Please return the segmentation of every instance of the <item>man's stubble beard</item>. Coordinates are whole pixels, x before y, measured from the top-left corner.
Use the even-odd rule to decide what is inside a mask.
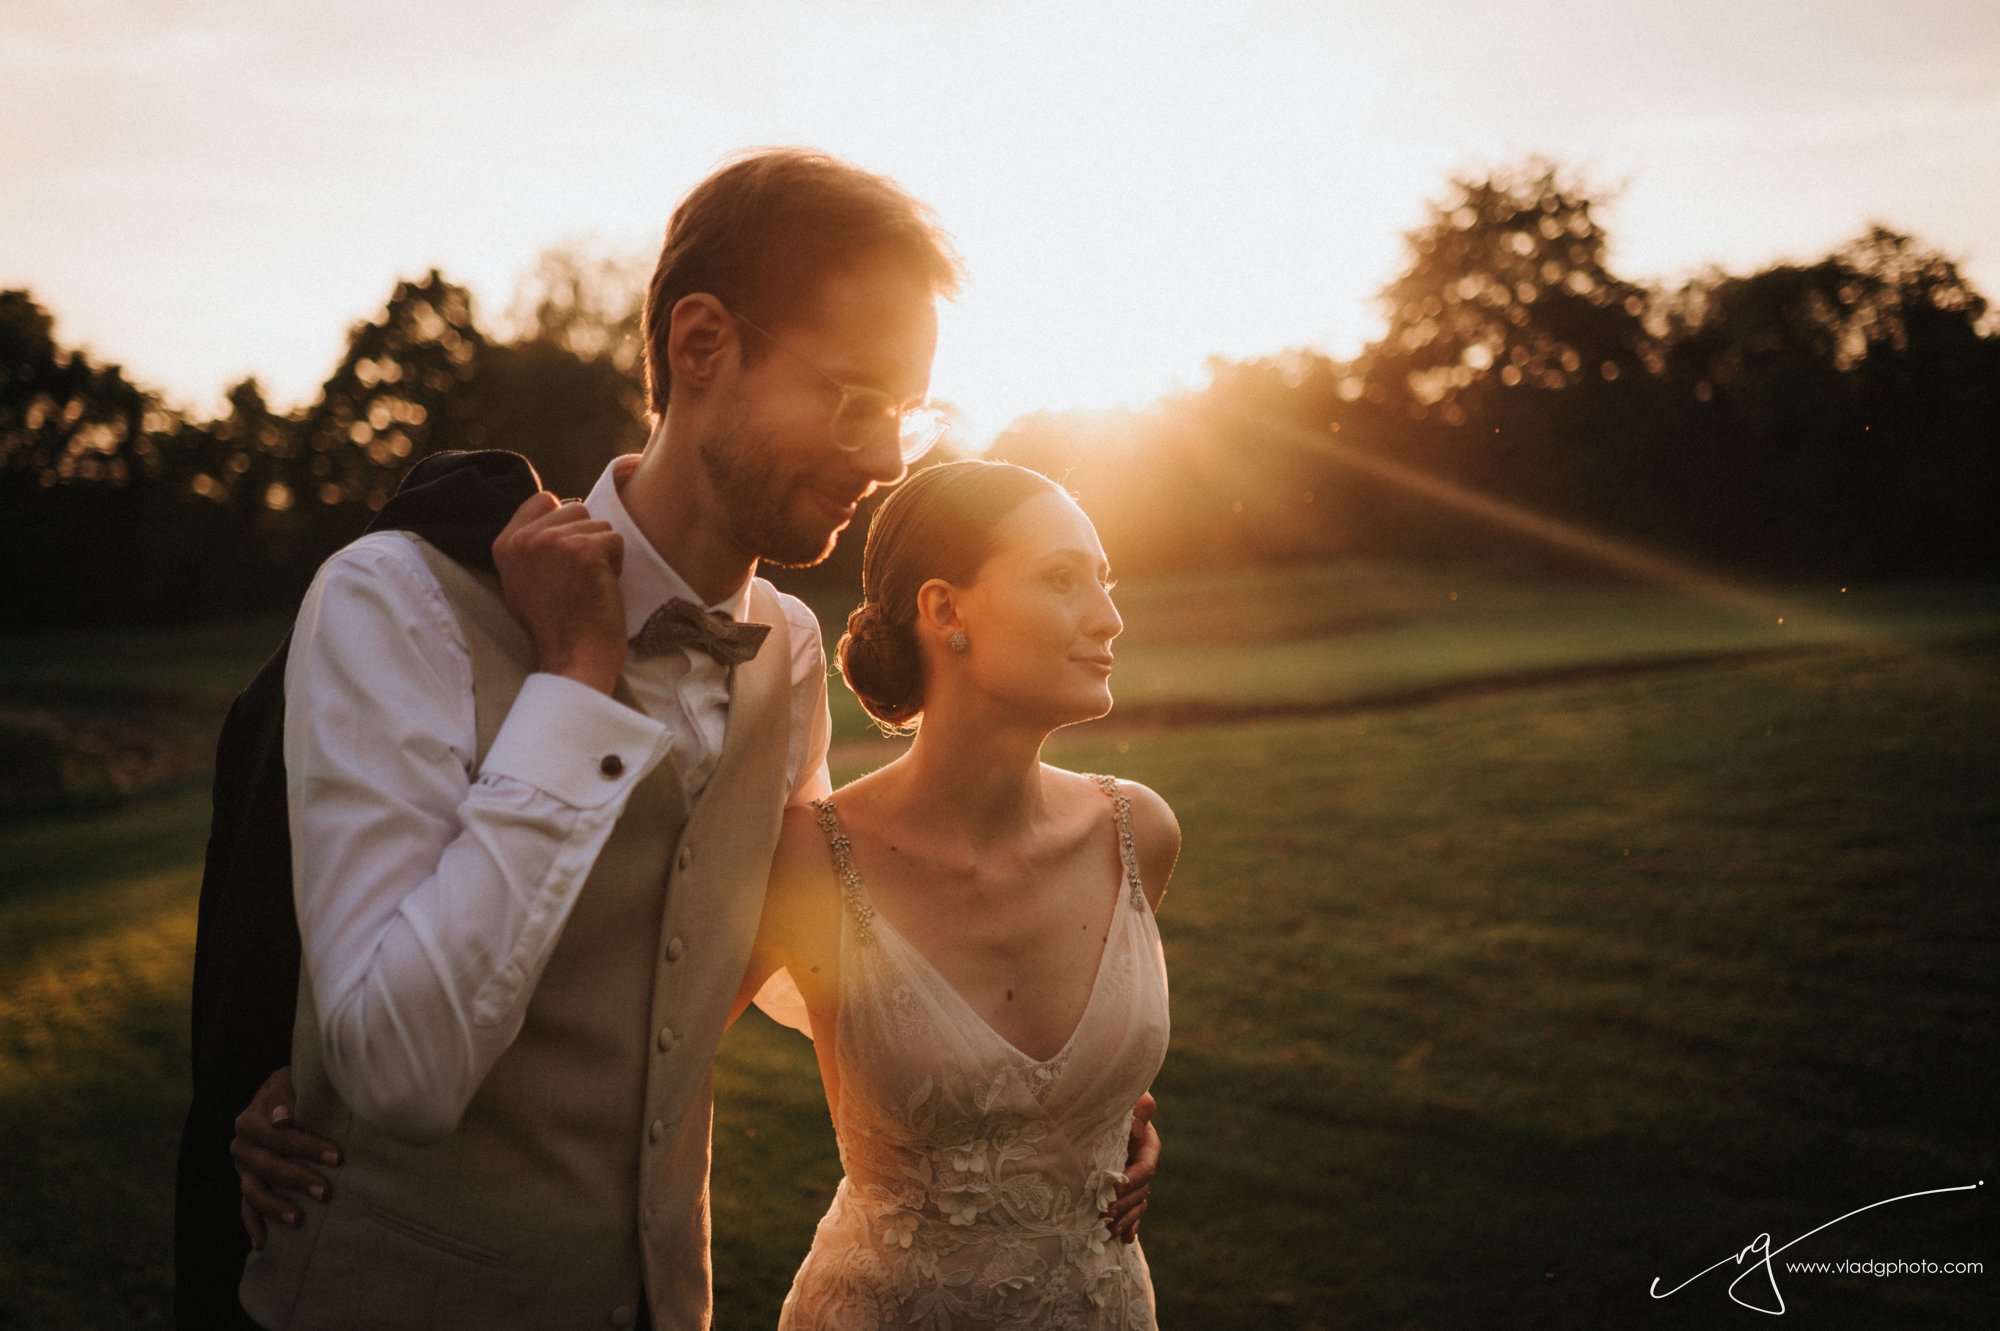
[[[799,531],[788,519],[789,502],[797,484],[797,477],[782,475],[771,434],[750,429],[746,397],[738,390],[731,397],[721,418],[699,441],[698,452],[711,485],[722,502],[732,540],[762,561],[783,567],[807,567],[820,563],[833,551],[839,532]]]

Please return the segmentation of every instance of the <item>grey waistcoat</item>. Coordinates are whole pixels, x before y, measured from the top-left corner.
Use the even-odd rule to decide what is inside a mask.
[[[735,670],[723,754],[691,816],[671,762],[663,761],[636,789],[580,893],[527,1008],[522,1030],[485,1079],[454,1132],[440,1144],[414,1145],[373,1130],[345,1105],[325,1073],[310,982],[302,972],[293,1050],[299,1122],[345,1146],[329,1205],[303,1204],[301,1230],[273,1226],[264,1251],[253,1253],[242,1287],[245,1309],[273,1331],[359,1331],[363,1328],[574,1328],[630,1326],[644,1297],[660,1331],[710,1326],[708,1189],[713,1056],[749,956],[786,798],[791,646],[786,616],[771,586],[754,581],[750,617],[773,627],[759,655]],[[496,584],[418,542],[462,624],[472,661],[481,762],[534,662],[530,639],[501,603]]]

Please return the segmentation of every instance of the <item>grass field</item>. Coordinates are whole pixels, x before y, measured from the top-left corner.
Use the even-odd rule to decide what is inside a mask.
[[[1661,1301],[1649,1298],[1769,1232],[1774,1245],[1875,1200],[1993,1177],[1995,854],[2000,851],[2000,644],[1991,597],[1926,589],[1798,596],[1787,640],[1750,621],[1658,595],[1374,570],[1297,570],[1275,578],[1129,586],[1118,685],[1144,722],[1104,723],[1063,739],[1053,760],[1151,782],[1179,809],[1188,845],[1164,914],[1176,1034],[1158,1090],[1169,1156],[1145,1239],[1167,1328],[1755,1326],[1760,1315],[1729,1303],[1722,1270]],[[165,1326],[171,1147],[183,1101],[185,988],[205,796],[182,787],[92,816],[0,828],[0,1327]],[[716,1214],[719,1326],[767,1327],[838,1173],[806,1043],[753,1014],[725,1042],[718,1079]],[[1993,1324],[1993,1275],[1847,1277],[1778,1272],[1790,1313],[1812,1327],[1955,1327]],[[1842,1221],[1786,1257],[1990,1262],[1984,1191],[1912,1199]],[[0,678],[60,677],[60,662],[9,649]],[[1283,717],[1204,721],[1197,703],[1281,707]],[[173,668],[196,682],[220,674],[214,655]]]

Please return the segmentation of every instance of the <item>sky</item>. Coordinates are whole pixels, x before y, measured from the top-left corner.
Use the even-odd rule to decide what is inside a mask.
[[[339,359],[348,327],[379,312],[397,278],[436,268],[472,289],[482,326],[496,328],[537,254],[558,243],[650,259],[675,200],[728,154],[761,144],[811,144],[895,177],[936,209],[968,263],[968,288],[944,313],[933,394],[962,408],[977,441],[1026,410],[1134,405],[1203,380],[1207,357],[1254,357],[1301,345],[1349,355],[1381,329],[1376,294],[1403,264],[1402,238],[1453,176],[1544,155],[1577,169],[1607,192],[1612,269],[1631,280],[1677,282],[1704,270],[1819,257],[1879,219],[1947,253],[2000,299],[2000,5],[1988,0],[1637,0],[1586,6],[1563,0],[1199,0],[430,0],[343,0],[0,0],[0,288],[26,287],[57,318],[57,336],[200,414],[248,374],[282,407],[310,402]]]

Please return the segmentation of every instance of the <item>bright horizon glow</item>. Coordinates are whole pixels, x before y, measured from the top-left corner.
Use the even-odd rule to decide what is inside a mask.
[[[979,442],[1027,411],[1143,405],[1175,386],[1205,382],[1204,363],[1306,347],[1350,355],[1381,328],[1374,295],[1403,265],[1401,238],[1453,175],[1544,154],[1621,193],[1606,211],[1615,272],[1642,282],[1821,256],[1879,219],[1960,260],[1981,290],[2000,300],[2000,8],[1959,0],[1895,14],[1857,0],[1778,0],[1747,14],[1716,0],[1578,14],[1555,0],[1523,0],[1502,11],[1460,0],[1368,7],[1268,0],[1221,6],[1177,0],[759,2],[391,5],[365,0],[328,12],[227,0],[169,10],[137,0],[30,0],[0,38],[0,168],[17,185],[0,211],[0,286],[25,286],[57,319],[57,335],[200,415],[219,411],[226,387],[253,373],[281,408],[310,402],[338,360],[349,325],[377,314],[396,280],[436,267],[474,292],[482,326],[493,331],[541,250],[581,236],[606,253],[651,255],[673,202],[721,158],[753,144],[810,143],[895,177],[936,208],[969,264],[966,292],[944,311],[933,395],[963,409]]]

